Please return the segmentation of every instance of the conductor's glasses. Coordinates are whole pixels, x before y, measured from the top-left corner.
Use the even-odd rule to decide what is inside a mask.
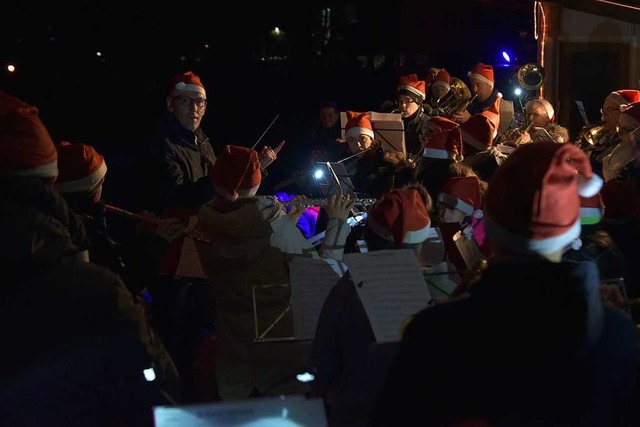
[[[174,96],[173,98],[177,100],[182,106],[189,107],[194,104],[198,108],[202,108],[206,106],[208,101],[204,98],[193,98],[186,96]]]

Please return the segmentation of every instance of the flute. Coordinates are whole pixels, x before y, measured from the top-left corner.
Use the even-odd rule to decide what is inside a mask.
[[[291,200],[287,202],[281,202],[285,206],[307,207],[318,206],[326,206],[328,199],[326,198],[313,198],[309,199]],[[375,203],[378,200],[375,198],[355,198],[355,205],[358,206],[368,207]]]
[[[147,216],[142,214],[136,213],[103,202],[99,203],[104,207],[106,211],[127,217],[127,218],[137,220],[155,225],[157,225],[161,222],[158,218]],[[198,230],[186,227],[184,232],[185,236],[197,241],[208,243],[213,242],[205,234]]]

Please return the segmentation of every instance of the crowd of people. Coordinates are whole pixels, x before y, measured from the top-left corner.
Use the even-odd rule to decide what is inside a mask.
[[[54,139],[36,108],[22,101],[19,94],[0,93],[0,233],[0,262],[3,268],[2,331],[5,338],[0,405],[3,425],[154,426],[153,407],[290,395],[323,399],[330,426],[388,426],[420,424],[438,426],[630,426],[640,424],[638,376],[639,348],[636,307],[640,292],[640,90],[615,88],[602,102],[602,122],[573,136],[556,120],[553,105],[542,97],[529,100],[519,122],[495,85],[492,65],[478,63],[469,70],[467,84],[440,67],[399,77],[394,98],[367,112],[342,109],[329,100],[318,105],[318,123],[299,141],[283,141],[276,147],[212,141],[202,128],[208,102],[204,81],[193,71],[180,72],[167,81],[166,108],[135,161],[135,212],[119,209],[130,216],[132,228],[111,233],[115,209],[101,199],[109,164],[91,144]],[[345,254],[408,249],[418,261],[416,268],[426,278],[436,265],[444,264],[456,287],[397,325],[401,339],[381,347],[348,268],[323,299],[313,339],[295,339],[290,262],[301,257],[346,265]],[[344,165],[349,185],[318,186],[310,171],[317,163]],[[372,111],[400,117],[404,147],[383,139]],[[425,256],[427,244],[435,234],[443,241],[444,252],[436,264]],[[190,244],[198,268],[187,273],[176,270]],[[477,249],[481,263],[470,263],[458,243]],[[301,373],[312,374],[312,382],[299,381]],[[311,206],[304,202],[317,197],[322,201]],[[280,339],[265,340],[262,331]]]

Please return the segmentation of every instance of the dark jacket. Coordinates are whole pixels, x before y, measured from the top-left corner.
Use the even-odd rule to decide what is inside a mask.
[[[479,416],[493,426],[628,426],[631,398],[638,361],[638,339],[633,322],[620,310],[603,305],[600,297],[597,267],[592,263],[556,263],[540,262],[490,264],[480,280],[473,287],[469,298],[424,310],[418,314],[405,331],[398,354],[391,367],[373,417],[374,425],[409,425],[411,420],[421,419],[422,425],[449,426],[457,420]]]
[[[377,148],[367,152],[346,162],[346,170],[353,184],[355,192],[361,197],[370,198],[376,198],[389,191],[393,188],[394,184],[395,172],[403,165],[403,156]],[[346,188],[342,190],[348,192]]]
[[[149,149],[145,154],[145,158],[141,160],[142,168],[145,172],[143,179],[145,185],[141,190],[141,194],[146,195],[148,201],[145,208],[158,213],[167,208],[178,208],[193,209],[198,207],[214,197],[214,193],[209,177],[216,158],[211,142],[200,127],[192,132],[182,126],[172,114],[166,113],[157,124]]]
[[[60,195],[36,178],[0,175],[0,267],[3,273],[1,284],[0,330],[3,346],[0,367],[0,411],[3,425],[97,426],[108,425],[152,425],[151,410],[153,405],[170,403],[163,389],[163,348],[157,345],[153,332],[146,321],[143,307],[139,305],[118,276],[104,267],[82,261],[77,248],[71,240],[68,226],[74,216]],[[152,382],[145,381],[143,371],[153,366],[158,378]]]
[[[405,145],[407,158],[412,158],[416,156],[421,157],[423,146],[422,140],[426,140],[425,135],[430,132],[427,122],[431,117],[425,113],[423,107],[421,107],[412,115],[402,119],[403,121],[405,134]]]

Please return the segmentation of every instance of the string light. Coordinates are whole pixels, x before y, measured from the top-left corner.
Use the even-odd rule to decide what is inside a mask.
[[[539,62],[540,66],[544,69],[545,63],[545,50],[547,31],[547,24],[545,12],[543,7],[542,2],[536,1],[534,3],[534,36],[535,40],[540,39],[539,44]],[[544,90],[542,85],[539,89],[539,97],[544,99]],[[540,14],[540,23],[538,26],[538,14]]]

